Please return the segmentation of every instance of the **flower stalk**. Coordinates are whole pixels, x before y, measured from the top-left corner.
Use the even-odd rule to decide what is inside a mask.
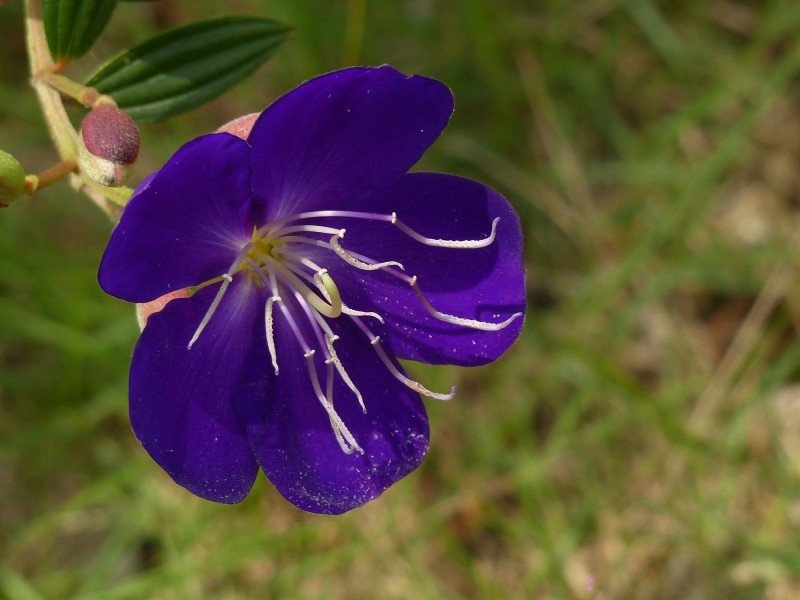
[[[70,157],[45,170],[37,175],[26,175],[24,194],[30,195],[43,188],[62,179],[71,173],[73,173],[77,167],[77,162],[74,157]]]
[[[48,85],[62,94],[73,98],[86,107],[93,108],[102,105],[111,105],[116,106],[115,100],[110,96],[98,92],[95,88],[87,87],[53,71],[41,71],[36,77],[45,81]]]
[[[25,4],[26,12],[25,22],[26,28],[26,37],[30,71],[32,77],[31,84],[37,96],[49,128],[51,136],[62,159],[73,157],[77,154],[77,133],[71,124],[65,110],[58,91],[49,86],[41,74],[53,71],[55,64],[48,49],[41,17],[41,4],[39,0],[26,0]]]
[[[81,85],[58,73],[64,68],[63,62],[55,63],[47,45],[42,18],[40,0],[25,0],[25,20],[26,40],[32,86],[35,92],[46,121],[50,135],[61,160],[56,166],[40,174],[26,177],[25,191],[30,194],[71,174],[71,184],[74,189],[81,191],[112,219],[116,220],[120,206],[124,206],[133,191],[127,188],[112,189],[95,183],[78,161],[79,147],[79,135],[68,117],[60,93],[75,98],[83,104],[91,107],[107,104],[115,105],[113,99]]]

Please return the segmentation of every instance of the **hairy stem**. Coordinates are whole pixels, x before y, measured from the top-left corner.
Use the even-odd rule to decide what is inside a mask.
[[[46,71],[39,73],[38,77],[62,94],[72,97],[85,106],[92,108],[101,104],[117,105],[111,96],[101,94],[96,89],[82,85],[62,75],[55,73]]]
[[[74,171],[78,165],[74,158],[68,158],[37,175],[27,175],[25,185],[25,193],[30,195],[43,188],[62,179]]]
[[[70,121],[65,109],[59,92],[48,83],[48,79],[56,78],[67,79],[53,74],[60,69],[54,62],[48,48],[41,16],[41,0],[25,0],[25,17],[26,39],[32,86],[36,94],[47,124],[52,139],[63,163],[76,159],[78,152],[78,134]],[[118,212],[104,194],[93,193],[87,195],[108,215],[113,218]],[[40,180],[38,187],[42,187]]]

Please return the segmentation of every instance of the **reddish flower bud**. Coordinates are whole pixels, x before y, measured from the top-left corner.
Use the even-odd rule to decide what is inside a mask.
[[[88,113],[81,125],[79,155],[82,169],[94,180],[104,185],[113,187],[123,185],[132,171],[132,166],[138,155],[140,143],[139,130],[132,118],[116,106],[111,104],[101,104]]]
[[[24,190],[25,180],[25,173],[23,168],[16,158],[0,149],[0,208],[9,206]]]

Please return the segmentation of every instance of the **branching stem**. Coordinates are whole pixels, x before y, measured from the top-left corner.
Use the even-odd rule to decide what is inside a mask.
[[[37,191],[62,179],[67,176],[75,170],[77,166],[76,158],[67,158],[37,175],[26,175],[24,194],[31,195]]]
[[[116,103],[111,96],[102,94],[94,88],[88,87],[78,83],[69,78],[51,71],[44,71],[35,75],[35,79],[44,80],[48,85],[62,94],[73,98],[85,106],[91,108],[101,105],[111,105],[116,106]]]
[[[78,134],[67,115],[60,93],[74,97],[88,106],[114,100],[58,74],[65,67],[63,62],[55,63],[48,49],[41,14],[41,0],[25,0],[25,25],[31,84],[36,94],[50,133],[61,160],[59,164],[37,176],[28,176],[25,191],[31,193],[64,177],[79,167],[76,162],[78,151]],[[92,185],[91,179],[79,171],[72,180],[73,187],[84,192],[97,206],[113,219],[119,215],[119,204],[123,205],[132,190],[126,189],[112,190],[103,186]]]

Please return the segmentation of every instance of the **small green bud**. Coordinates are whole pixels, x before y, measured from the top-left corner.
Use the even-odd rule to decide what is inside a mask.
[[[0,151],[0,208],[7,207],[20,195],[23,193],[25,185],[25,172],[22,166],[15,157],[1,150]]]
[[[139,151],[140,139],[138,127],[130,116],[113,104],[101,104],[89,112],[82,123],[80,133],[79,156],[80,166],[93,180],[106,186],[115,187],[123,185],[131,173]]]

